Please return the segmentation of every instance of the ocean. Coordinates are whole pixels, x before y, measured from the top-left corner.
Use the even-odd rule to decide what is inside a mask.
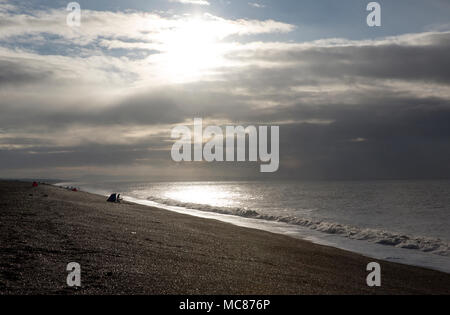
[[[268,181],[202,182],[95,182],[60,183],[57,185],[75,185],[86,191],[106,195],[114,192],[121,193],[125,200],[201,217],[219,220],[242,226],[260,229],[283,234],[363,254],[370,257],[434,269],[450,273],[450,181]]]

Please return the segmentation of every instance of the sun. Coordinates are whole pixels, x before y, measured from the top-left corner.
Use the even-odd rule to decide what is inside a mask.
[[[218,23],[201,17],[190,17],[192,18],[180,20],[177,26],[164,34],[162,39],[163,45],[163,53],[161,56],[161,70],[166,78],[176,82],[184,82],[198,79],[213,74],[215,69],[224,65],[224,53],[226,45],[221,42],[223,31]]]

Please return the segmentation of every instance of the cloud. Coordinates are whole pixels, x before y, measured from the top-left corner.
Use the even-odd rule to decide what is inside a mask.
[[[205,0],[169,0],[169,2],[177,3],[188,4],[198,5],[209,6],[210,4],[210,2]]]
[[[380,78],[416,80],[448,82],[450,74],[447,70],[449,63],[446,53],[450,47],[450,32],[432,33],[410,34],[402,36],[371,41],[347,41],[338,39],[325,41],[318,41],[301,44],[271,43],[253,43],[243,46],[229,57],[231,58],[255,64],[266,66],[273,64],[296,65],[295,71],[301,71],[305,74],[326,77],[363,77],[376,79]]]
[[[166,38],[184,28],[199,25],[198,31],[202,28],[212,28],[216,33],[217,38],[222,39],[234,35],[240,36],[245,35],[264,34],[278,32],[289,32],[295,29],[293,25],[272,20],[261,21],[244,19],[230,20],[206,13],[199,16],[192,15],[165,17],[155,13],[135,12],[118,12],[81,10],[81,27],[71,27],[65,24],[67,12],[63,9],[52,9],[45,11],[35,11],[28,13],[0,12],[0,26],[1,30],[0,39],[17,39],[17,36],[47,34],[57,35],[59,39],[70,40],[72,44],[86,45],[93,42],[99,38],[106,38],[119,40],[124,38],[130,41],[138,41],[159,44]]]
[[[247,35],[286,33],[294,30],[294,25],[271,20],[228,19],[208,14],[197,16],[164,16],[152,13],[87,11],[83,13],[81,29],[66,27],[64,10],[56,10],[15,13],[0,9],[0,127],[0,170],[7,175],[36,173],[69,177],[84,174],[126,173],[133,176],[170,173],[175,166],[180,173],[202,176],[257,176],[252,166],[220,165],[174,165],[170,159],[170,130],[174,125],[191,123],[194,117],[203,117],[206,122],[222,125],[281,124],[281,168],[278,176],[301,178],[378,178],[450,176],[448,143],[450,139],[450,101],[448,52],[450,44],[450,32],[428,32],[369,40],[330,39],[301,43],[257,41]],[[186,68],[195,74],[179,83],[177,73],[186,73]]]
[[[256,8],[265,8],[266,6],[266,5],[254,2],[249,2],[248,5]]]

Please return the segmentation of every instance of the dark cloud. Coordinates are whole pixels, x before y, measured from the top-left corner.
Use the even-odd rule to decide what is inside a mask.
[[[42,71],[42,69],[32,68],[23,64],[19,61],[1,60],[0,58],[0,87],[7,85],[19,85],[40,82],[44,81],[51,77],[52,75],[51,71]]]
[[[200,117],[213,120],[219,124],[282,124],[280,130],[281,141],[280,170],[274,178],[343,179],[394,178],[450,178],[450,123],[450,98],[448,90],[450,71],[448,53],[450,46],[449,33],[421,35],[422,43],[408,42],[389,40],[375,44],[364,43],[325,47],[315,46],[291,49],[279,49],[247,52],[249,57],[236,56],[234,60],[249,61],[244,66],[228,69],[216,80],[206,80],[195,83],[135,89],[107,101],[85,97],[77,85],[73,86],[62,80],[64,69],[43,70],[48,68],[27,60],[20,62],[12,58],[0,58],[0,84],[6,86],[2,91],[5,97],[0,100],[0,170],[8,174],[29,169],[100,167],[125,168],[136,166],[135,176],[143,176],[140,167],[146,166],[199,178],[262,177],[256,164],[236,165],[232,163],[210,164],[175,164],[170,157],[170,127]],[[128,131],[142,131],[144,135],[129,137]],[[76,177],[78,170],[66,173]],[[105,93],[104,86],[99,86],[100,92]],[[20,90],[31,85],[32,90]],[[271,64],[257,64],[258,60]],[[150,135],[144,132],[155,129]],[[48,82],[60,82],[54,86]]]
[[[325,106],[320,109],[314,108],[293,107],[278,113],[280,117],[312,118],[333,119],[333,123],[325,124],[303,123],[281,125],[281,166],[276,178],[290,178],[323,179],[330,178],[343,179],[390,178],[439,178],[450,177],[450,167],[447,162],[450,157],[450,149],[447,145],[450,141],[450,104],[434,99],[419,102],[412,99],[389,105],[380,105],[366,104],[358,106]],[[81,145],[70,147],[51,147],[27,148],[20,150],[1,151],[0,162],[3,169],[16,168],[32,165],[37,167],[109,166],[125,167],[136,163],[141,164],[158,165],[162,167],[173,168],[176,164],[170,160],[169,134],[149,138],[133,144],[101,144]],[[223,174],[239,176],[242,172],[242,165],[237,166],[232,163],[224,163],[224,165],[203,165],[195,175],[201,177],[204,173],[201,168],[221,170]],[[246,176],[260,177],[257,172],[250,172],[254,165],[248,165]],[[24,139],[18,143],[31,144],[30,139]],[[191,163],[177,167],[192,167]],[[253,118],[258,121],[258,113]]]
[[[411,39],[412,43],[405,43],[389,41],[384,41],[356,44],[351,42],[335,46],[318,47],[313,45],[309,46],[297,46],[286,48],[281,47],[270,51],[261,49],[252,54],[238,55],[229,54],[229,58],[251,62],[259,61],[274,62],[280,62],[287,65],[283,71],[300,83],[311,83],[315,80],[334,79],[345,79],[357,77],[363,77],[377,79],[402,79],[410,81],[420,80],[449,83],[450,79],[450,61],[447,54],[450,49],[450,33],[432,34]],[[275,71],[266,81],[277,78],[281,74]],[[272,82],[282,85],[287,77]]]

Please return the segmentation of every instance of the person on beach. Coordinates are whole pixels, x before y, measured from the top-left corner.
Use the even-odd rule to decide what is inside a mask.
[[[107,202],[117,203],[121,203],[119,202],[123,199],[120,198],[120,194],[114,193],[107,199]]]
[[[117,201],[117,197],[116,193],[112,194],[111,194],[109,198],[108,197],[107,202],[113,202],[113,203]]]

